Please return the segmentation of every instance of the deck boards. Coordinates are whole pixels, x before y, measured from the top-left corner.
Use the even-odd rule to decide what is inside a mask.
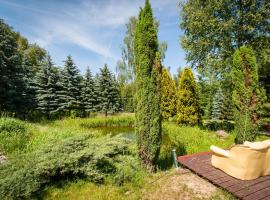
[[[228,175],[222,171],[213,167],[211,164],[211,152],[203,152],[195,154],[182,156],[178,157],[178,162],[183,166],[191,170],[202,177],[208,180],[214,184],[226,190],[234,195],[240,199],[245,200],[270,200],[270,176],[266,176],[258,178],[253,180],[245,181],[234,178]]]

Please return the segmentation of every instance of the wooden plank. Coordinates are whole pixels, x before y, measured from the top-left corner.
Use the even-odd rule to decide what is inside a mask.
[[[270,187],[268,187],[253,193],[252,194],[247,196],[242,199],[245,200],[261,200],[265,199],[264,200],[268,199],[269,200],[270,198]]]
[[[243,181],[239,182],[239,184],[228,187],[227,188],[228,190],[232,192],[236,192],[242,189],[249,188],[250,188],[254,185],[262,183],[265,181],[270,179],[270,176],[263,176],[265,177],[261,177],[254,180],[248,181]]]
[[[252,194],[263,189],[268,188],[270,187],[270,181],[268,178],[268,180],[261,182],[258,183],[254,185],[247,187],[244,188],[234,193],[237,195],[237,196],[242,198],[244,197]]]
[[[189,155],[178,157],[178,160],[180,164],[188,168],[195,173],[208,180],[214,184],[225,189],[230,192],[237,197],[244,200],[270,200],[270,176],[266,176],[253,180],[246,181],[240,180],[230,176],[222,171],[216,168],[211,165],[211,152],[203,152],[197,154]]]

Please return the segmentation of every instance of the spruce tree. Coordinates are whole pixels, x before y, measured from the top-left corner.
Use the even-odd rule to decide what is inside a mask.
[[[177,122],[178,124],[191,125],[195,125],[199,123],[201,119],[200,111],[198,94],[197,90],[197,86],[191,69],[189,68],[185,68],[179,80],[179,86],[177,96]]]
[[[80,99],[81,95],[81,77],[80,77],[78,68],[77,68],[72,59],[71,56],[68,56],[65,62],[65,66],[62,74],[63,84],[62,86],[64,91],[63,90],[62,95],[65,95],[65,102],[62,103],[62,109],[69,112],[69,115],[71,115],[71,111],[78,111],[82,108],[82,103]]]
[[[168,119],[172,117],[176,114],[176,84],[175,82],[170,75],[169,71],[165,68],[163,68],[162,71],[162,92],[161,107],[162,115],[163,119]]]
[[[25,105],[25,89],[26,85],[24,77],[24,69],[22,65],[22,61],[19,54],[17,45],[16,36],[10,27],[1,19],[0,20],[0,78],[0,111],[16,113],[20,112],[24,109]]]
[[[234,84],[233,93],[234,112],[235,122],[235,128],[237,135],[235,141],[237,143],[242,143],[247,140],[249,141],[253,141],[255,140],[258,129],[257,123],[259,118],[259,113],[262,103],[265,97],[263,90],[260,90],[258,82],[258,68],[255,55],[252,49],[245,46],[243,46],[234,53],[233,58],[232,80]]]
[[[220,87],[214,95],[213,98],[212,118],[212,120],[221,120],[223,119],[223,115],[222,111],[225,109],[223,109],[224,105],[224,96],[221,88]]]
[[[157,32],[153,17],[152,10],[149,0],[145,0],[145,7],[141,9],[136,26],[134,43],[135,49],[136,85],[136,123],[135,130],[137,137],[138,153],[142,162],[149,171],[154,171],[156,166],[159,154],[161,141],[161,113],[160,109],[161,97],[161,72],[160,57],[158,54],[158,43]]]
[[[91,72],[89,68],[89,66],[86,71],[85,76],[83,81],[82,96],[82,101],[84,109],[84,110],[89,117],[90,112],[94,112],[95,105],[96,101],[95,96],[95,85],[93,77]]]
[[[49,120],[49,118],[51,113],[55,112],[57,110],[58,106],[58,99],[56,90],[57,76],[57,71],[55,67],[53,65],[50,55],[47,55],[47,56],[44,62],[42,63],[40,71],[37,73],[36,78],[36,93],[37,105],[39,106],[36,108],[46,115]]]
[[[106,64],[105,64],[103,68],[101,68],[100,73],[98,79],[98,87],[99,98],[98,96],[99,102],[99,106],[98,106],[100,111],[105,113],[105,116],[109,115],[108,114],[108,112],[113,113],[119,111],[120,107],[119,96],[120,96],[115,79],[112,75],[108,68]]]

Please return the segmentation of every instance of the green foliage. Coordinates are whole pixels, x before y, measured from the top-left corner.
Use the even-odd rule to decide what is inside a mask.
[[[22,122],[22,121],[10,118],[0,118],[0,152],[5,153],[12,153],[18,151],[22,151],[26,148],[31,136],[31,134],[26,123]]]
[[[67,178],[83,178],[93,182],[100,183],[104,181],[105,175],[116,171],[116,163],[121,161],[118,156],[128,153],[127,152],[128,141],[127,141],[120,137],[110,138],[111,137],[92,138],[94,137],[90,134],[86,135],[78,136],[59,141],[53,142],[39,150],[11,159],[8,163],[0,166],[0,195],[1,199],[14,199],[31,198],[33,194],[37,193],[47,184],[51,183],[55,180],[59,180]]]
[[[260,90],[258,83],[258,69],[256,61],[256,58],[252,49],[244,46],[237,50],[234,54],[233,59],[232,80],[234,84],[233,97],[235,121],[235,128],[237,133],[236,142],[241,143],[247,140],[250,141],[254,141],[256,137],[257,131],[257,124],[259,117],[259,111],[264,100],[265,96],[263,90]]]
[[[164,132],[168,135],[175,144],[175,148],[179,149],[178,150],[178,153],[183,154],[190,154],[202,152],[207,151],[209,151],[211,145],[215,145],[220,147],[222,148],[226,148],[232,145],[234,141],[234,135],[230,134],[228,138],[224,139],[219,138],[214,132],[203,130],[198,127],[181,126],[175,125],[177,124],[166,122],[168,123],[164,123],[162,127]]]
[[[162,91],[161,107],[162,115],[163,119],[169,119],[173,117],[176,113],[176,84],[174,80],[171,77],[167,69],[163,67],[162,72],[162,83],[161,81],[162,87]]]
[[[63,89],[62,93],[63,97],[62,97],[64,100],[61,106],[61,110],[69,111],[69,114],[71,114],[71,110],[77,110],[77,111],[81,110],[81,108],[82,104],[80,100],[81,94],[81,81],[82,79],[80,75],[79,76],[79,71],[77,67],[74,63],[71,57],[72,56],[68,56],[65,62],[65,65],[64,70],[62,74],[63,78],[62,77],[63,85]]]
[[[146,174],[139,162],[138,158],[130,156],[122,156],[121,158],[122,162],[116,164],[116,171],[114,175],[113,176],[113,183],[119,186],[128,183],[132,183],[137,186],[140,186],[143,182],[144,177]]]
[[[230,132],[231,131],[234,129],[235,123],[233,121],[221,120],[204,120],[202,124],[203,127],[207,129],[212,131],[223,130]]]
[[[0,48],[0,87],[0,112],[22,112],[26,109],[24,108],[25,98],[24,93],[26,89],[26,84],[24,78],[24,69],[21,64],[21,57],[17,48],[17,44],[15,34],[9,26],[0,18],[0,42],[1,40]]]
[[[88,117],[90,113],[96,111],[97,101],[95,94],[96,90],[94,80],[92,76],[91,72],[89,68],[87,68],[85,76],[83,81],[82,96],[82,101],[84,109],[84,110],[87,114]]]
[[[48,119],[50,114],[56,112],[58,108],[58,103],[57,89],[56,84],[58,79],[57,70],[53,65],[50,55],[47,55],[47,56],[43,63],[42,64],[40,71],[37,73],[36,78],[36,98],[38,103],[37,108],[39,110],[43,113],[44,113]]]
[[[199,101],[197,87],[192,71],[190,68],[186,68],[181,76],[179,81],[179,85],[177,95],[177,124],[195,125],[199,123],[200,123],[201,118],[200,113]]]
[[[98,77],[98,88],[99,96],[98,94],[99,104],[99,110],[105,113],[106,117],[108,113],[108,112],[113,113],[120,111],[121,107],[120,102],[120,95],[118,85],[115,79],[109,70],[109,69],[105,63],[104,68],[100,69],[100,73]]]
[[[221,120],[223,119],[223,115],[222,111],[224,110],[224,97],[223,92],[221,88],[220,87],[214,95],[213,98],[212,118],[212,120]]]
[[[211,63],[216,66],[215,71],[219,74],[228,74],[230,71],[232,60],[232,55],[236,49],[245,44],[250,46],[255,50],[256,56],[262,55],[262,50],[267,49],[270,43],[269,30],[269,23],[268,23],[270,12],[268,0],[256,1],[240,1],[228,0],[224,1],[196,0],[190,0],[181,2],[181,27],[185,33],[181,43],[187,54],[186,60],[191,63],[192,66],[208,70],[209,65],[208,61],[209,57],[212,59]]]
[[[161,74],[160,56],[158,54],[158,45],[157,30],[155,25],[151,6],[149,0],[145,0],[145,7],[141,9],[136,26],[134,45],[135,47],[136,85],[136,125],[135,129],[137,136],[138,151],[140,159],[147,169],[154,172],[156,166],[160,148],[161,140],[161,114],[160,110],[161,96],[161,88],[160,84]]]

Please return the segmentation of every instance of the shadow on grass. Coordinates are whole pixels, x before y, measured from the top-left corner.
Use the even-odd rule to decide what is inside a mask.
[[[172,168],[174,165],[174,159],[172,151],[174,149],[176,149],[176,152],[177,156],[185,155],[187,153],[184,144],[180,143],[180,144],[175,142],[174,140],[173,142],[167,134],[163,134],[162,137],[162,142],[159,159],[158,162],[158,169],[163,171]]]

